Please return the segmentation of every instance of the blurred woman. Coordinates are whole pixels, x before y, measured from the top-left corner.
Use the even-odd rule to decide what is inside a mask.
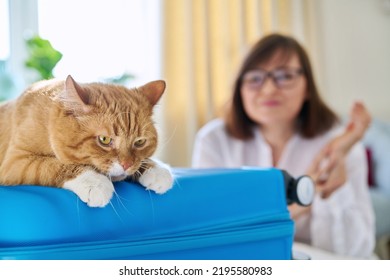
[[[361,119],[352,118],[347,130],[343,130],[335,113],[327,106],[319,95],[308,56],[303,47],[293,38],[273,33],[261,39],[252,49],[243,62],[235,82],[230,104],[223,119],[214,120],[204,126],[197,134],[193,155],[193,167],[236,167],[245,166],[274,167],[286,170],[293,176],[309,175],[315,180],[317,192],[314,200],[310,208],[292,204],[289,209],[296,226],[295,240],[335,253],[348,256],[367,258],[371,256],[374,246],[374,217],[367,184],[367,165],[363,146],[359,143],[355,144],[363,135],[369,123],[369,116],[359,102],[353,109]]]

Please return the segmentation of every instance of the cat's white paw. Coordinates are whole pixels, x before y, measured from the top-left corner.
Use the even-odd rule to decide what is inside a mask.
[[[111,176],[111,180],[112,182],[116,182],[125,180],[128,176],[127,174],[123,174],[125,175],[117,176]]]
[[[152,190],[158,194],[162,194],[172,188],[173,184],[173,176],[169,168],[162,167],[162,166],[157,165],[153,167],[152,167],[145,171],[139,179],[139,183],[144,186],[148,190]]]
[[[82,173],[75,178],[64,183],[63,188],[70,190],[77,194],[82,201],[86,203],[91,207],[103,207],[107,205],[111,199],[113,195],[114,191],[114,187],[111,181],[105,176],[92,170],[89,170]]]

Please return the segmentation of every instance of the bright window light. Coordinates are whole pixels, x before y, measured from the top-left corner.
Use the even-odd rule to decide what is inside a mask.
[[[159,0],[112,0],[108,1],[102,0],[38,0],[39,35],[43,38],[49,40],[56,49],[62,53],[63,57],[54,70],[54,76],[64,78],[70,73],[77,81],[95,81],[122,75],[126,73],[136,76],[135,82],[159,78],[159,67],[158,48],[159,29],[158,6]]]
[[[8,0],[0,0],[0,60],[6,60],[9,56],[9,15],[8,10],[9,12],[8,5]]]

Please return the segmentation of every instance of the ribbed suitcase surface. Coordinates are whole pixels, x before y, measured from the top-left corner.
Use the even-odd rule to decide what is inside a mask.
[[[243,169],[174,169],[175,185],[170,191],[162,195],[147,191],[138,184],[127,182],[119,182],[115,184],[116,193],[110,204],[104,208],[91,208],[81,202],[74,193],[62,189],[34,186],[0,187],[0,259],[202,259],[291,259],[291,252],[293,236],[293,223],[287,210],[285,185],[282,171],[274,169],[241,168]]]

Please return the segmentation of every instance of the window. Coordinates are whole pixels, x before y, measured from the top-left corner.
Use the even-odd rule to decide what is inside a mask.
[[[4,61],[8,59],[9,55],[9,23],[8,4],[8,0],[0,0],[0,52],[0,60]]]
[[[82,1],[76,0],[38,0],[38,17],[39,35],[43,38],[49,40],[55,48],[64,55],[54,70],[54,76],[64,78],[70,73],[77,81],[94,81],[129,74],[136,78],[131,82],[138,85],[149,80],[160,78],[159,38],[159,0],[114,0],[106,1],[86,0]]]
[[[160,0],[69,0],[65,1],[61,0],[0,0],[0,71],[0,101],[16,97],[32,82],[36,80],[36,74],[30,69],[26,69],[25,62],[27,57],[26,40],[27,36],[37,34],[51,42],[53,46],[64,55],[54,70],[54,76],[64,79],[70,73],[78,82],[88,82],[104,80],[125,74],[129,74],[136,77],[125,84],[129,86],[138,86],[148,81],[161,78],[161,47]]]

